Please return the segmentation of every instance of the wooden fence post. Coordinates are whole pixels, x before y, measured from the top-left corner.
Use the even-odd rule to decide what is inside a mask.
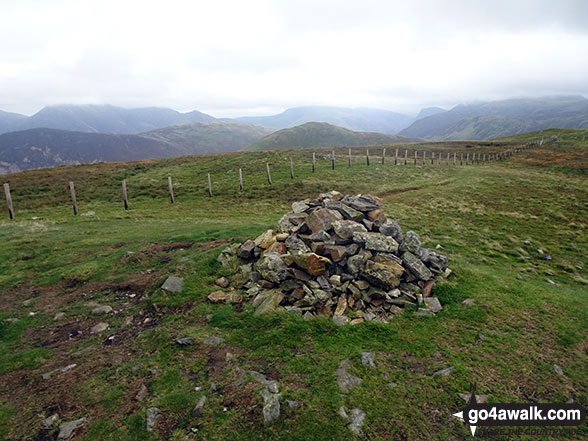
[[[266,163],[266,168],[268,183],[271,187],[272,184],[270,170],[269,163]]]
[[[313,152],[312,157],[312,173],[316,172],[315,171],[315,167],[316,159],[315,152]]]
[[[75,189],[73,181],[70,181],[69,184],[71,198],[73,207],[74,215],[78,215],[78,210],[76,197],[75,193]]]
[[[453,165],[456,166],[457,164],[457,159],[456,152],[454,152],[453,157]]]
[[[126,180],[122,180],[122,192],[124,205],[124,209],[127,210],[129,209],[127,194],[127,191]]]
[[[426,151],[423,151],[422,165],[425,166],[426,164]]]
[[[370,164],[369,153],[369,149],[366,149],[366,163],[368,167]]]
[[[173,205],[175,203],[175,199],[173,189],[173,185],[171,176],[168,176],[168,184],[170,195],[170,201]]]
[[[332,166],[332,170],[336,169],[335,168],[335,152],[336,151],[332,150],[331,157]]]
[[[405,154],[404,165],[407,165],[408,151],[409,150],[405,150]]]
[[[349,148],[348,151],[348,167],[351,168],[352,157],[351,148]]]
[[[385,162],[385,158],[386,150],[387,149],[383,148],[382,155],[381,163],[384,164]]]
[[[465,163],[467,167],[469,164],[469,152],[467,152],[466,159],[466,163]]]
[[[460,166],[463,166],[463,153],[460,153]]]
[[[398,153],[399,149],[397,148],[395,152],[395,160],[394,164],[397,165],[398,165]]]
[[[417,159],[418,151],[415,150],[414,157],[414,164],[416,167],[417,163]]]
[[[435,159],[435,152],[432,152],[431,165],[434,165]]]
[[[243,185],[242,170],[243,169],[239,168],[239,181],[240,191],[243,191]]]
[[[208,187],[209,197],[211,197],[213,196],[212,192],[211,179],[210,173],[207,174]]]
[[[6,198],[7,206],[9,213],[10,219],[13,220],[15,219],[14,215],[12,199],[11,198],[10,188],[8,183],[4,183],[4,190]]]
[[[290,159],[290,173],[291,179],[294,179],[294,174],[293,161],[291,156]]]

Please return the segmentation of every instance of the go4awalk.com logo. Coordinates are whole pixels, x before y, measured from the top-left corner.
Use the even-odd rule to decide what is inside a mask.
[[[544,404],[516,403],[512,404],[490,403],[477,403],[475,391],[475,385],[472,384],[470,397],[464,410],[453,415],[463,420],[465,424],[469,426],[473,437],[478,426],[484,426],[579,426],[584,423],[586,416],[586,408],[576,403]]]

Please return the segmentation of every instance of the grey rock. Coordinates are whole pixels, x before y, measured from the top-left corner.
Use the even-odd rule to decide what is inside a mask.
[[[431,270],[437,273],[442,273],[447,269],[448,261],[446,256],[436,253],[432,251],[429,251],[427,259],[427,263]]]
[[[223,267],[231,269],[235,269],[239,266],[239,262],[236,254],[238,249],[238,245],[234,246],[229,246],[223,249],[217,258],[217,260]]]
[[[298,407],[299,403],[298,401],[290,400],[286,400],[286,402],[288,406],[290,409],[294,409]]]
[[[326,204],[326,208],[337,210],[345,219],[352,220],[358,222],[362,221],[364,219],[364,215],[360,212],[345,204],[341,202],[330,201]]]
[[[280,290],[275,289],[271,290],[265,290],[260,292],[255,298],[252,305],[256,308],[255,315],[260,315],[272,312],[278,310],[280,302],[284,299],[284,294]]]
[[[426,305],[428,309],[432,311],[433,313],[437,313],[441,311],[443,309],[437,297],[426,297],[428,298],[424,298],[425,305]]]
[[[68,371],[77,367],[77,364],[71,364],[69,365],[68,365],[59,369],[60,372],[63,373],[67,372]]]
[[[135,397],[135,400],[139,401],[148,395],[148,390],[146,385],[142,383],[141,387],[137,393]]]
[[[102,306],[98,306],[92,310],[92,314],[104,314],[111,313],[113,310],[112,306],[104,305]]]
[[[555,364],[553,366],[554,371],[559,375],[564,375],[564,371],[563,370],[559,365]]]
[[[341,315],[339,316],[333,316],[332,319],[334,323],[340,326],[343,326],[349,323],[349,319],[347,316]]]
[[[314,317],[314,316],[310,311],[306,311],[303,315],[303,319],[306,321],[312,320]]]
[[[393,388],[397,387],[397,383],[393,382],[389,382],[391,383],[387,383],[387,386],[391,388]]]
[[[227,288],[229,285],[229,280],[225,277],[219,277],[215,282],[216,285],[222,288]]]
[[[50,417],[44,418],[41,422],[41,426],[42,428],[47,430],[53,428],[55,424],[59,421],[59,416],[56,412],[55,414],[48,416]]]
[[[109,327],[109,325],[107,323],[101,322],[91,328],[90,332],[92,333],[90,334],[94,334],[102,332],[108,329]]]
[[[308,247],[296,234],[292,234],[284,242],[288,250],[291,254],[295,254],[308,253],[312,251]]]
[[[77,420],[66,422],[60,424],[59,429],[58,439],[66,439],[70,438],[75,430],[86,422],[86,416]]]
[[[54,318],[52,319],[56,321],[61,319],[65,317],[65,313],[63,312],[57,312],[54,317]]]
[[[456,369],[452,366],[449,367],[445,368],[438,371],[433,374],[433,376],[447,376]]]
[[[368,260],[360,270],[360,274],[371,283],[376,286],[388,290],[398,287],[400,284],[401,277],[404,272],[404,268],[393,260],[384,261],[382,260],[378,261]]]
[[[387,253],[394,253],[398,251],[399,245],[392,237],[386,236],[380,233],[360,232],[353,232],[353,241],[357,243],[363,243],[367,250],[380,252]]]
[[[396,220],[388,220],[383,224],[379,226],[379,232],[385,235],[393,238],[399,243],[401,243],[403,239],[403,234],[402,230],[400,226]]]
[[[344,217],[337,211],[332,210],[324,208],[319,208],[314,211],[310,214],[306,220],[306,223],[309,229],[314,233],[320,230],[326,231],[330,230],[334,221],[340,220]]]
[[[217,336],[210,336],[206,337],[201,337],[200,340],[205,344],[213,346],[221,344],[225,342],[226,341],[222,338]]]
[[[364,423],[366,415],[363,411],[358,408],[351,409],[349,428],[353,433],[357,435],[361,433],[361,428]]]
[[[264,279],[278,284],[287,279],[288,277],[287,267],[281,258],[279,254],[273,253],[268,253],[257,261],[254,266],[254,267],[261,275]]]
[[[180,346],[187,346],[194,345],[195,342],[193,338],[189,337],[179,337],[174,340],[175,343]]]
[[[467,298],[469,299],[466,299],[461,303],[467,306],[473,306],[475,303],[475,299],[471,298]]]
[[[297,214],[306,212],[310,207],[306,203],[302,201],[297,201],[299,202],[295,202],[291,205],[293,213]]]
[[[367,229],[361,224],[351,220],[339,220],[332,223],[333,228],[336,234],[340,237],[344,239],[352,239],[355,232],[367,232]]]
[[[242,244],[239,248],[238,252],[237,253],[238,257],[242,259],[248,259],[252,256],[255,246],[255,244],[253,240],[248,240]]]
[[[431,272],[415,255],[408,251],[403,254],[403,260],[406,268],[410,270],[415,276],[424,281],[428,281],[433,276]]]
[[[338,411],[338,413],[342,418],[347,419],[350,417],[347,414],[346,410],[344,406],[341,406]]]
[[[362,266],[367,259],[364,257],[360,255],[353,255],[347,259],[347,268],[351,274],[356,275],[358,275]]]
[[[361,359],[362,365],[367,366],[371,368],[375,368],[376,367],[374,362],[375,360],[376,354],[371,352],[362,352],[361,355]]]
[[[160,416],[159,409],[156,407],[151,407],[146,410],[146,430],[151,433],[152,433],[156,422],[156,419]]]
[[[403,241],[400,243],[399,250],[400,253],[410,252],[414,255],[420,255],[421,242],[418,234],[412,231],[408,231],[404,237]]]
[[[372,211],[378,209],[381,205],[381,201],[369,195],[359,195],[353,197],[347,196],[342,199],[342,202],[347,205],[356,210],[363,212],[367,212]]]
[[[320,230],[308,236],[304,236],[306,237],[310,240],[314,242],[327,242],[331,240],[331,236],[325,231],[324,230]]]
[[[204,405],[207,401],[207,397],[203,395],[199,400],[192,412],[193,417],[199,417],[203,415],[204,411]]]
[[[260,392],[264,400],[263,412],[264,422],[266,424],[268,424],[275,420],[279,418],[280,414],[280,400],[282,396],[281,394],[273,393],[266,388]]]
[[[174,276],[169,276],[161,287],[161,289],[171,292],[176,293],[181,293],[183,289],[184,285],[184,281],[183,278],[178,277]]]
[[[337,382],[338,386],[341,391],[345,393],[349,393],[352,389],[362,384],[361,378],[352,375],[346,370],[350,367],[351,363],[349,359],[347,359],[340,362],[337,370],[336,368]]]

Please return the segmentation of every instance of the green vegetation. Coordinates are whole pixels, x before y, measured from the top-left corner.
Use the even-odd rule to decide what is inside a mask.
[[[56,412],[64,422],[87,416],[88,421],[73,433],[76,440],[298,440],[355,439],[337,409],[358,407],[367,413],[363,430],[366,440],[464,439],[470,432],[452,415],[466,404],[457,393],[467,393],[471,382],[493,402],[567,402],[570,398],[586,406],[588,399],[588,180],[588,143],[580,130],[553,130],[483,143],[422,144],[399,147],[440,152],[495,152],[520,142],[556,136],[558,140],[498,163],[470,166],[394,166],[390,156],[397,146],[389,146],[386,164],[380,164],[381,147],[373,150],[371,166],[365,165],[365,149],[355,149],[352,169],[347,167],[346,149],[340,150],[335,171],[319,151],[316,172],[311,173],[311,151],[255,152],[37,170],[8,176],[17,219],[9,222],[6,212],[0,223],[0,440],[56,439],[55,429],[42,431],[40,420]],[[383,197],[385,211],[405,229],[419,232],[426,247],[442,245],[454,272],[447,284],[434,288],[445,307],[436,317],[416,317],[408,312],[388,324],[367,323],[340,328],[326,318],[307,321],[287,313],[264,317],[254,316],[249,305],[242,312],[229,305],[213,305],[206,301],[216,278],[225,273],[215,259],[226,244],[251,238],[274,225],[292,202],[333,189],[350,194],[369,192]],[[298,400],[300,405],[292,410],[282,401],[282,417],[272,425],[263,425],[261,385],[235,368],[257,370],[278,381],[285,400]],[[361,385],[343,396],[337,387],[335,369],[345,357],[352,361],[351,373],[364,379]],[[182,294],[166,293],[158,289],[169,274],[185,278]],[[157,406],[161,414],[152,434],[146,431],[146,409]],[[80,216],[72,216],[67,181],[75,180]],[[376,369],[361,366],[361,351],[376,352]],[[120,180],[127,179],[130,211],[122,209]],[[556,439],[587,439],[585,426]],[[207,396],[203,416],[192,416],[192,410],[203,394]],[[96,305],[112,305],[116,313],[101,316],[92,313]],[[194,337],[194,346],[179,347],[172,342],[175,337]],[[167,176],[173,177],[176,204],[168,203]],[[221,345],[207,345],[199,339],[213,335],[226,339]],[[89,330],[99,322],[108,322],[109,330],[94,335]],[[454,365],[455,369],[449,376],[432,376],[435,371]],[[207,197],[206,174],[211,173],[214,197]],[[243,168],[245,192],[238,191],[238,169]],[[273,186],[267,186],[265,162],[271,165]],[[290,156],[294,163],[295,179],[289,177]],[[144,384],[148,391],[144,398],[135,398]],[[553,257],[552,261],[542,259],[538,249]],[[461,303],[466,298],[476,299],[472,307]],[[553,371],[555,363],[563,369],[563,376]],[[72,364],[77,366],[63,373],[58,370]],[[45,381],[41,375],[54,371]]]
[[[304,149],[326,147],[361,146],[382,145],[417,142],[421,140],[417,139],[379,133],[367,132],[357,132],[344,128],[325,123],[310,122],[295,127],[277,131],[266,136],[262,139],[249,146],[246,150],[256,151],[265,150],[281,150]]]

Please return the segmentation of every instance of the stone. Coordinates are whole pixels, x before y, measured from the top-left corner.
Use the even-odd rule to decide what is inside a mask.
[[[423,297],[430,297],[432,292],[435,285],[435,282],[433,281],[428,281],[423,287],[421,292]]]
[[[294,409],[298,407],[299,403],[298,401],[290,400],[286,400],[286,402],[288,406],[290,409]]]
[[[280,414],[280,400],[282,395],[278,393],[273,393],[266,388],[260,392],[260,393],[264,400],[263,413],[264,423],[268,424],[275,420],[279,418]]]
[[[488,399],[488,395],[481,395],[475,394],[476,401],[478,404],[485,403],[486,403]],[[469,403],[471,397],[471,393],[458,393],[458,396],[462,398],[466,403]]]
[[[184,281],[183,278],[178,277],[174,276],[169,276],[161,287],[163,290],[174,293],[181,293],[183,289],[184,285]]]
[[[215,282],[215,284],[221,288],[227,288],[229,285],[229,280],[225,277],[219,277]]]
[[[157,419],[160,415],[159,410],[157,407],[151,407],[146,410],[146,430],[151,433],[152,433]]]
[[[438,313],[439,312],[443,309],[437,297],[427,297],[423,299],[425,304],[429,310],[430,310],[434,313]]]
[[[63,312],[57,312],[54,316],[53,320],[56,321],[61,319],[65,317],[65,313]]]
[[[564,371],[563,370],[559,365],[555,364],[553,366],[554,371],[559,375],[564,375]]]
[[[350,417],[350,421],[349,428],[354,434],[359,435],[361,432],[361,428],[364,423],[366,415],[363,411],[358,408],[351,409]]]
[[[371,368],[375,368],[376,367],[374,362],[375,360],[376,354],[371,352],[362,352],[361,355],[361,361],[363,366],[367,366]]]
[[[293,213],[297,214],[305,212],[311,207],[305,203],[306,202],[300,201],[297,202],[293,202],[291,206]]]
[[[242,244],[239,248],[238,253],[237,251],[237,256],[242,259],[248,259],[252,257],[255,246],[255,244],[253,240],[248,240]]]
[[[360,212],[343,203],[334,201],[329,201],[326,205],[325,203],[326,208],[332,209],[337,211],[346,219],[355,221],[360,222],[364,219],[364,215]]]
[[[346,266],[350,273],[354,275],[358,275],[362,266],[366,260],[367,259],[362,256],[358,255],[355,255],[348,258]]]
[[[356,319],[352,319],[350,322],[351,325],[357,325],[364,322],[364,319],[362,318],[354,318]]]
[[[98,306],[92,310],[92,314],[104,314],[111,313],[113,310],[113,308],[107,305],[103,305],[105,306]]]
[[[276,242],[276,238],[273,230],[269,229],[257,237],[254,241],[254,245],[263,249],[267,249],[268,248],[275,242]]]
[[[311,251],[308,247],[296,234],[292,234],[286,239],[284,243],[289,253],[294,254],[308,253]]]
[[[427,281],[433,277],[432,273],[415,255],[408,251],[403,254],[403,261],[407,269],[411,271],[419,280]]]
[[[59,433],[57,437],[59,439],[67,439],[71,437],[74,431],[86,422],[86,417],[82,417],[82,418],[60,424],[59,429]]]
[[[343,326],[349,323],[349,319],[347,316],[341,315],[339,316],[333,316],[332,319],[335,324],[339,326]]]
[[[46,430],[53,428],[55,424],[59,421],[59,414],[55,413],[46,418],[44,418],[41,422],[41,427]]]
[[[366,195],[358,195],[353,197],[345,196],[341,201],[345,204],[356,210],[363,212],[367,212],[372,211],[378,209],[382,204],[382,200],[379,198],[368,194]]]
[[[471,298],[467,298],[469,299],[466,299],[461,303],[467,306],[473,306],[475,303],[475,299]]]
[[[68,365],[59,369],[60,372],[63,373],[68,372],[68,371],[77,367],[77,364],[71,364],[69,365]]]
[[[336,263],[341,261],[347,254],[347,247],[339,245],[325,245],[323,249],[323,254],[330,257],[332,261]]]
[[[362,268],[360,274],[371,283],[386,290],[390,290],[399,286],[401,277],[404,272],[404,268],[393,260],[383,261],[377,262],[369,259]]]
[[[224,343],[225,341],[222,337],[214,336],[210,336],[206,337],[201,337],[200,340],[203,343],[207,345],[214,346]]]
[[[333,264],[328,258],[318,255],[315,253],[304,253],[306,254],[290,255],[286,255],[282,256],[283,262],[289,265],[294,264],[308,272],[312,276],[318,276],[325,273],[327,270],[327,266]]]
[[[456,369],[452,366],[449,367],[445,368],[435,372],[433,375],[434,376],[447,376]]]
[[[265,279],[275,283],[280,283],[288,278],[287,266],[282,259],[279,254],[273,253],[269,253],[262,257],[255,263],[254,267],[261,275]]]
[[[231,292],[218,291],[214,291],[207,296],[208,300],[213,303],[224,303],[222,302],[237,304],[235,303],[240,303],[244,300],[241,295]]]
[[[410,252],[414,255],[419,255],[420,253],[421,243],[418,234],[412,231],[408,231],[405,235],[402,242],[400,244],[399,249],[400,253]]]
[[[387,383],[387,387],[392,388],[393,388],[397,387],[397,383],[393,382],[389,382],[391,383]]]
[[[99,333],[104,331],[108,329],[109,328],[109,324],[108,323],[100,322],[91,328],[90,333],[93,334]]]
[[[367,213],[368,215],[368,219],[373,222],[376,223],[380,224],[385,222],[387,218],[383,209],[379,208],[371,211]]]
[[[351,220],[339,220],[332,223],[334,232],[340,237],[344,239],[353,239],[353,232],[367,232],[367,229],[361,224]]]
[[[344,217],[337,211],[324,208],[319,208],[311,213],[306,220],[306,224],[310,230],[314,233],[320,230],[326,231],[330,230],[334,221],[340,220]]]
[[[266,290],[259,293],[255,299],[253,305],[256,308],[255,315],[260,315],[272,312],[278,310],[280,302],[284,299],[284,294],[279,290]]]
[[[438,254],[432,251],[429,251],[427,260],[427,264],[432,271],[438,273],[443,273],[447,269],[448,261],[446,256]]]
[[[338,413],[342,418],[347,419],[350,417],[347,414],[344,406],[341,406],[338,411]]]
[[[403,239],[403,234],[402,230],[400,226],[396,220],[387,220],[386,222],[379,226],[379,232],[385,235],[393,238],[399,243],[401,243]]]
[[[196,405],[192,411],[192,415],[195,417],[199,417],[203,415],[204,411],[204,405],[207,400],[207,398],[204,394],[199,400]]]
[[[387,253],[397,253],[399,245],[393,238],[384,235],[380,233],[368,232],[365,233],[361,232],[353,232],[353,241],[357,243],[363,243],[367,250],[380,252]]]
[[[349,393],[352,389],[362,384],[361,378],[351,375],[347,370],[351,365],[349,358],[340,362],[337,370],[336,368],[337,382],[338,386],[341,391],[345,393]]]
[[[344,315],[345,311],[347,308],[347,300],[345,296],[341,296],[337,302],[337,306],[333,315],[336,316],[340,316]]]
[[[148,390],[146,385],[144,384],[142,384],[139,390],[135,396],[135,400],[139,401],[140,400],[144,398],[148,395]]]
[[[181,337],[174,339],[174,343],[175,343],[179,346],[190,346],[195,344],[195,342],[193,338],[189,337]]]
[[[335,286],[339,286],[342,284],[341,277],[340,275],[332,275],[328,280],[329,284]]]

